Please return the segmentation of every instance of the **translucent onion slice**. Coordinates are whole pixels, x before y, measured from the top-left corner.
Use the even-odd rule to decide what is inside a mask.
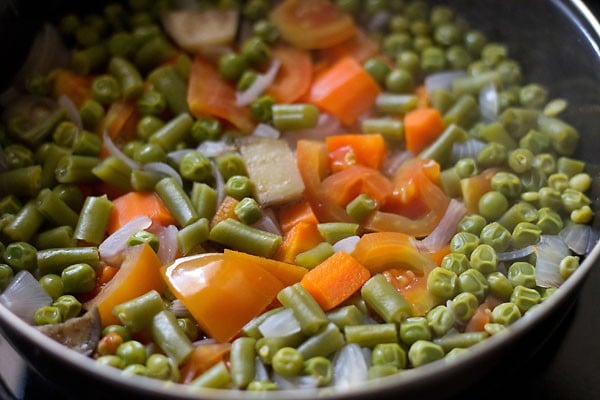
[[[108,132],[104,131],[102,135],[103,144],[109,154],[120,159],[127,164],[130,168],[135,169],[140,169],[141,165],[135,161],[124,154],[116,145],[113,141]]]
[[[167,154],[167,158],[176,164],[179,165],[182,160],[185,156],[185,155],[194,150],[194,149],[190,148],[186,148],[184,149],[176,150],[172,151]]]
[[[256,127],[252,134],[252,135],[262,137],[268,138],[277,139],[279,138],[281,134],[278,130],[271,126],[267,124],[261,123],[259,123]]]
[[[499,105],[498,93],[496,87],[494,83],[490,83],[483,88],[482,89],[479,94],[479,99],[480,113],[482,117],[485,122],[491,122],[497,120],[498,115]]]
[[[470,139],[464,142],[454,143],[451,158],[453,162],[455,162],[460,159],[467,158],[476,158],[480,151],[487,145],[483,142],[475,139]]]
[[[151,162],[143,165],[143,169],[147,171],[151,171],[156,172],[175,178],[179,184],[183,187],[183,181],[178,171],[166,163],[162,162]]]
[[[435,91],[439,89],[448,90],[452,89],[452,84],[455,79],[462,77],[466,75],[466,71],[462,70],[455,70],[453,71],[444,71],[432,74],[426,77],[424,82],[427,93],[430,95]]]
[[[387,176],[391,176],[397,171],[399,167],[407,161],[413,158],[414,156],[410,151],[404,150],[396,150],[385,159],[382,168],[383,173]]]
[[[10,310],[16,315],[25,321],[31,324],[33,324],[35,312],[41,307],[51,305],[52,299],[42,287],[37,279],[29,272],[24,270],[17,273],[1,295],[0,296],[0,303]]]
[[[274,211],[270,207],[262,210],[263,215],[259,220],[251,225],[255,228],[268,232],[277,234],[282,236],[282,231],[276,215]]]
[[[83,125],[79,111],[73,101],[68,96],[64,95],[60,95],[57,100],[58,104],[66,110],[67,116],[72,122],[76,124],[79,129],[83,129]]]
[[[179,251],[177,238],[178,228],[173,225],[168,225],[170,226],[160,228],[156,234],[156,235],[159,240],[159,248],[157,254],[163,265],[173,262],[176,258]]]
[[[227,143],[223,140],[218,141],[214,141],[206,140],[199,145],[196,150],[203,154],[207,157],[215,157],[226,152],[235,150],[235,146]]]
[[[338,388],[344,389],[357,387],[363,384],[367,379],[368,364],[364,354],[358,344],[350,343],[343,346],[336,354],[333,361],[333,373],[334,385]]]
[[[497,257],[499,262],[516,260],[527,256],[531,254],[535,251],[536,247],[533,245],[519,249],[505,252],[501,252],[497,253]]]
[[[342,251],[351,254],[354,250],[355,249],[357,244],[360,239],[360,237],[356,235],[353,235],[340,240],[333,244],[333,248],[335,252]]]
[[[215,186],[217,193],[217,208],[222,203],[226,195],[225,190],[225,181],[223,176],[217,166],[215,162],[211,160],[212,170],[213,175],[215,179]]]
[[[281,311],[277,312],[269,317],[259,325],[258,329],[264,337],[270,338],[275,337],[282,337],[298,333],[301,329],[300,324],[293,314],[293,310],[289,308],[286,308]]]
[[[456,232],[457,226],[466,213],[467,211],[463,203],[453,198],[449,204],[444,215],[435,229],[424,240],[416,241],[418,249],[430,252],[435,252],[439,250],[448,243],[452,237]]]
[[[277,386],[280,390],[301,389],[310,389],[317,388],[319,384],[318,377],[311,375],[301,375],[290,377],[284,377],[281,375],[274,372],[272,377],[273,381]]]
[[[571,254],[569,249],[559,236],[555,235],[542,235],[537,246],[536,277],[536,284],[541,287],[558,287],[564,282],[559,272],[559,265],[562,259]]]
[[[268,69],[264,74],[259,74],[252,84],[244,92],[236,92],[236,105],[241,106],[246,106],[261,95],[273,82],[279,70],[281,63],[278,59],[274,59]]]
[[[267,369],[264,363],[261,358],[257,356],[255,359],[255,380],[260,381],[267,381],[270,379],[268,370]]]
[[[152,221],[148,216],[142,215],[129,221],[119,229],[109,236],[100,244],[98,248],[101,260],[112,266],[118,267],[121,263],[124,256],[123,252],[127,247],[127,241],[130,236],[139,231],[147,229],[152,225]]]
[[[559,234],[559,236],[568,247],[574,252],[579,255],[585,255],[590,247],[589,244],[593,239],[592,229],[591,226],[582,224],[576,224],[572,223],[564,227]]]
[[[191,314],[187,308],[180,300],[176,299],[169,304],[169,311],[170,311],[178,318],[190,317],[192,315]]]
[[[323,140],[325,137],[336,134],[344,133],[345,131],[338,118],[330,114],[324,112],[320,112],[316,127],[298,130],[286,131],[280,136],[287,142],[291,149],[295,149],[297,141],[302,139],[309,140]]]

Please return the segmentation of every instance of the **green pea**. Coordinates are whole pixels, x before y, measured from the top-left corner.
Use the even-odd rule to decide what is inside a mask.
[[[468,232],[473,234],[479,236],[483,228],[487,223],[486,219],[482,216],[478,214],[469,214],[462,218],[457,227],[458,232]]]
[[[487,244],[481,244],[475,248],[471,254],[470,259],[470,266],[474,269],[485,275],[496,271],[498,261],[497,257],[496,252],[493,247]]]
[[[403,369],[406,367],[407,357],[406,352],[399,344],[395,343],[381,343],[383,344],[378,344],[373,348],[372,355],[372,359],[373,365],[392,365],[399,369]]]
[[[193,139],[200,143],[206,140],[218,140],[222,133],[222,128],[221,123],[218,119],[206,116],[202,116],[196,120],[192,126],[191,131],[191,135]]]
[[[241,55],[237,53],[231,52],[225,54],[219,58],[219,71],[222,76],[226,79],[232,81],[237,81],[241,76],[247,67],[247,63],[245,58]]]
[[[563,173],[552,173],[548,178],[548,186],[560,192],[562,192],[569,187],[569,179],[567,175]]]
[[[451,252],[443,257],[442,261],[440,266],[453,272],[458,275],[470,268],[469,259],[467,255],[459,252]]]
[[[512,263],[508,270],[507,276],[514,287],[520,285],[529,288],[535,288],[536,284],[535,272],[535,268],[531,263],[520,261]]]
[[[497,323],[487,323],[484,325],[484,329],[488,334],[493,335],[497,334],[505,330],[507,326]],[[455,349],[456,350],[459,348]]]
[[[273,118],[273,113],[272,108],[275,104],[275,99],[269,95],[265,95],[258,98],[251,102],[250,107],[251,112],[255,119],[259,121],[264,123],[268,123],[272,122]]]
[[[457,320],[464,322],[468,321],[474,314],[479,304],[478,300],[475,294],[466,291],[460,293],[451,300],[450,301],[449,306]]]
[[[579,257],[571,255],[572,256],[567,256],[563,258],[559,264],[559,273],[562,279],[565,280],[572,275],[579,266]]]
[[[485,297],[489,288],[488,282],[485,277],[482,273],[475,269],[469,269],[458,276],[458,288],[461,293],[470,293],[476,296],[478,301],[482,301]]]
[[[505,275],[500,272],[492,272],[486,276],[489,288],[490,293],[499,298],[503,300],[508,300],[513,290],[513,286],[511,282]]]
[[[534,289],[519,285],[514,288],[510,301],[516,305],[522,314],[523,314],[539,303],[541,300],[541,296],[538,291]]]
[[[563,221],[560,215],[554,210],[547,207],[539,208],[538,212],[536,225],[540,228],[543,234],[551,235],[555,235],[559,233],[562,229],[564,225]]]
[[[471,253],[479,244],[479,237],[478,237],[472,233],[466,232],[459,232],[453,236],[450,242],[450,247],[453,252],[461,253],[466,255],[468,257]]]
[[[451,69],[467,69],[469,65],[472,61],[472,58],[468,51],[464,46],[458,45],[452,45],[447,49],[446,54],[447,62]]]
[[[416,74],[420,69],[420,59],[419,55],[415,52],[411,50],[402,50],[396,57],[396,63],[397,67],[409,71],[413,74]]]
[[[513,247],[518,248],[523,248],[538,243],[542,232],[541,228],[535,224],[528,222],[520,222],[514,227],[512,234],[512,241]]]
[[[548,98],[548,92],[546,88],[538,84],[532,83],[522,87],[519,93],[519,98],[520,102],[524,107],[531,108],[541,109],[546,103]]]
[[[479,57],[483,48],[487,41],[485,34],[478,30],[472,29],[465,33],[463,41],[466,48],[473,56]]]
[[[382,49],[387,56],[394,58],[402,51],[411,49],[412,45],[412,39],[410,34],[405,32],[396,32],[398,33],[393,33],[384,37],[382,41]]]
[[[114,324],[116,325],[109,325],[105,327],[102,331],[102,336],[106,336],[110,333],[116,333],[122,338],[123,342],[129,341],[131,339],[131,335],[130,331],[124,326],[122,325],[118,325]]]
[[[134,340],[126,341],[119,345],[116,351],[116,355],[120,357],[123,361],[126,367],[132,365],[139,364],[144,365],[146,361],[146,350],[143,344],[138,341]]]
[[[427,319],[424,317],[410,317],[402,321],[400,325],[399,334],[400,332],[400,338],[404,344],[409,345],[409,346],[419,340],[431,340],[432,335],[429,326]]]
[[[480,239],[481,243],[489,245],[497,252],[502,252],[506,250],[510,246],[511,242],[511,233],[503,226],[497,222],[492,222],[483,228],[480,235]]]
[[[523,191],[527,192],[528,191],[537,191],[545,185],[547,179],[545,174],[542,170],[537,168],[534,168],[520,175],[521,181],[523,187]]]
[[[62,295],[55,300],[52,305],[58,308],[61,314],[63,322],[71,318],[77,317],[80,313],[82,309],[82,304],[74,296],[70,295]]]
[[[95,362],[101,365],[109,366],[115,368],[119,369],[123,369],[125,366],[123,360],[119,357],[115,355],[106,355],[98,357],[95,361]]]
[[[57,275],[53,274],[48,274],[43,276],[39,279],[39,283],[49,296],[54,300],[55,300],[64,294],[64,286],[61,277]]]
[[[502,165],[506,162],[508,155],[508,151],[505,145],[495,142],[491,142],[486,145],[478,154],[476,159],[478,164],[481,168],[486,168],[497,167]]]
[[[256,22],[253,26],[253,31],[254,35],[261,38],[267,43],[274,43],[278,39],[280,35],[278,30],[274,23],[267,19],[261,19]]]
[[[434,295],[443,299],[448,299],[452,297],[456,291],[457,279],[457,274],[448,268],[436,267],[429,274],[427,280],[427,290]]]
[[[37,310],[34,314],[34,324],[38,326],[42,325],[53,324],[57,324],[62,322],[61,314],[59,308],[52,306],[43,306]]]
[[[133,157],[134,160],[142,164],[153,162],[164,162],[168,156],[165,151],[158,143],[144,143],[135,150]]]
[[[122,370],[122,375],[129,377],[134,375],[141,376],[147,376],[148,374],[148,370],[146,366],[141,364],[129,364],[131,365],[126,365]]]
[[[404,69],[397,68],[392,70],[386,77],[385,82],[385,88],[390,91],[396,93],[404,93],[408,92],[412,90],[414,86],[414,79],[411,73]]]
[[[225,190],[228,195],[240,200],[246,197],[252,197],[253,186],[251,181],[247,176],[239,175],[235,175],[226,180],[225,186]]]
[[[548,136],[536,130],[532,129],[523,136],[519,141],[519,147],[525,149],[529,150],[533,154],[539,154],[547,151],[550,147],[550,140]]]
[[[391,70],[389,66],[384,62],[381,59],[373,57],[368,59],[363,63],[363,67],[371,76],[374,80],[378,82],[381,86],[385,85],[386,79],[389,74]]]
[[[96,274],[93,268],[89,264],[83,263],[74,264],[67,267],[62,271],[61,276],[63,283],[65,293],[87,293],[94,289],[96,282]]]
[[[257,78],[259,74],[255,71],[251,70],[246,70],[242,75],[237,82],[237,86],[236,87],[238,91],[244,91],[248,89],[254,82]]]
[[[497,191],[504,195],[507,198],[515,198],[520,195],[522,190],[522,186],[521,181],[517,175],[513,173],[502,171],[500,171],[493,176],[491,180],[491,188],[495,191]]]
[[[176,368],[171,360],[165,355],[156,353],[149,356],[146,361],[145,365],[147,369],[146,375],[150,377],[162,380],[169,380],[173,377],[174,373],[174,368]]]
[[[160,116],[165,110],[167,106],[166,98],[162,93],[157,90],[150,90],[143,92],[137,101],[137,107],[141,114],[145,116]]]
[[[440,48],[435,46],[430,46],[425,48],[422,52],[421,57],[421,69],[426,73],[430,73],[442,71],[446,66],[446,59],[444,51]]]
[[[14,276],[14,273],[12,269],[9,265],[0,263],[0,291],[3,291],[8,285],[12,280]]]
[[[442,347],[430,341],[424,340],[419,340],[414,343],[410,346],[408,353],[408,358],[413,367],[418,367],[440,359],[444,357],[444,351]]]
[[[492,321],[503,325],[508,326],[520,319],[522,315],[518,306],[512,302],[508,302],[497,305],[492,311]]]
[[[594,214],[590,206],[586,205],[579,209],[573,210],[570,214],[570,218],[571,222],[578,224],[586,224],[591,222]]]
[[[104,105],[109,105],[119,99],[121,95],[121,88],[117,79],[110,75],[102,75],[94,80],[92,84],[92,94],[95,100]]]
[[[249,64],[259,67],[265,66],[270,60],[271,56],[271,51],[267,44],[266,44],[264,40],[258,37],[251,37],[244,42],[241,47],[241,55],[247,60]]]
[[[586,195],[579,191],[570,188],[566,188],[560,195],[562,205],[567,212],[571,212],[575,210],[580,209],[581,207],[590,205],[591,201]]]
[[[447,306],[443,305],[438,305],[432,309],[427,312],[426,317],[431,330],[435,336],[439,337],[445,335],[455,324],[456,319],[452,310],[450,310]]]
[[[534,164],[535,168],[536,168],[543,172],[545,176],[547,176],[555,172],[557,168],[557,163],[555,158],[552,154],[548,153],[542,153],[535,156]]]
[[[196,182],[205,182],[211,178],[212,178],[212,164],[208,158],[203,154],[194,150],[185,154],[179,165],[179,170],[183,178]]]
[[[478,205],[479,213],[488,220],[496,220],[502,216],[505,213],[509,206],[508,199],[501,192],[493,190],[488,192],[481,196]]]
[[[165,125],[164,121],[158,117],[153,115],[146,115],[141,118],[138,123],[136,127],[136,131],[137,137],[143,140],[147,140],[156,132]]]
[[[23,270],[34,271],[37,266],[37,250],[31,244],[24,242],[15,242],[7,245],[4,251],[4,261],[16,272]]]
[[[477,165],[475,159],[468,157],[460,159],[456,162],[454,167],[457,173],[461,179],[471,177],[478,173]]]
[[[574,175],[569,179],[568,183],[569,187],[579,192],[584,193],[590,189],[592,183],[592,179],[590,175],[586,173],[579,173]]]
[[[314,377],[317,381],[319,386],[324,386],[328,384],[332,381],[333,377],[333,368],[332,364],[330,360],[322,356],[315,356],[305,361],[303,367],[303,374],[308,375]]]

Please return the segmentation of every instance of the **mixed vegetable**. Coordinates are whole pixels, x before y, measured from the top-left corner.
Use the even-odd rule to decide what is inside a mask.
[[[468,348],[504,330],[542,303],[575,271],[598,238],[589,225],[594,214],[587,194],[592,182],[584,162],[573,157],[580,134],[559,115],[568,105],[539,84],[524,82],[524,72],[505,45],[490,40],[445,5],[411,1],[302,0],[190,1],[128,0],[85,15],[70,14],[44,26],[20,75],[0,99],[3,106],[0,155],[0,303],[51,337],[127,375],[140,375],[201,387],[250,390],[332,387],[346,388],[466,352]]]

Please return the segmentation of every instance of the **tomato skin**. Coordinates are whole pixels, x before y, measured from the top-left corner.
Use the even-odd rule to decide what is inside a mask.
[[[302,97],[310,88],[313,76],[312,72],[313,68],[310,53],[304,50],[284,45],[280,45],[272,48],[272,57],[280,61],[281,66],[275,79],[267,91],[278,103],[288,104],[294,102]]]
[[[343,42],[353,37],[357,30],[352,18],[336,5],[328,0],[285,0],[270,13],[270,20],[275,24],[284,40],[301,49],[324,49]]]

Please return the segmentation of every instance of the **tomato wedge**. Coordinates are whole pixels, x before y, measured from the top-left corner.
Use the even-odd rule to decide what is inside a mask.
[[[200,56],[195,56],[190,73],[188,92],[188,105],[193,115],[197,117],[204,115],[208,115],[226,120],[245,133],[249,133],[254,130],[255,124],[249,108],[236,105],[235,89],[226,81],[222,77],[215,66],[204,60]]]
[[[304,49],[323,49],[340,43],[354,36],[357,29],[352,18],[334,3],[328,0],[285,0],[270,13],[270,18],[279,31],[282,38],[297,47]]]
[[[392,185],[390,181],[376,169],[371,168],[356,164],[329,176],[323,180],[322,185],[323,189],[327,196],[339,206],[344,207],[357,196],[361,194],[365,194],[374,199],[380,206],[384,204],[387,197],[392,193]]]
[[[281,62],[281,66],[275,79],[267,91],[278,103],[292,103],[302,97],[309,89],[312,82],[312,61],[309,52],[289,46],[280,45],[272,48],[272,56]]]

